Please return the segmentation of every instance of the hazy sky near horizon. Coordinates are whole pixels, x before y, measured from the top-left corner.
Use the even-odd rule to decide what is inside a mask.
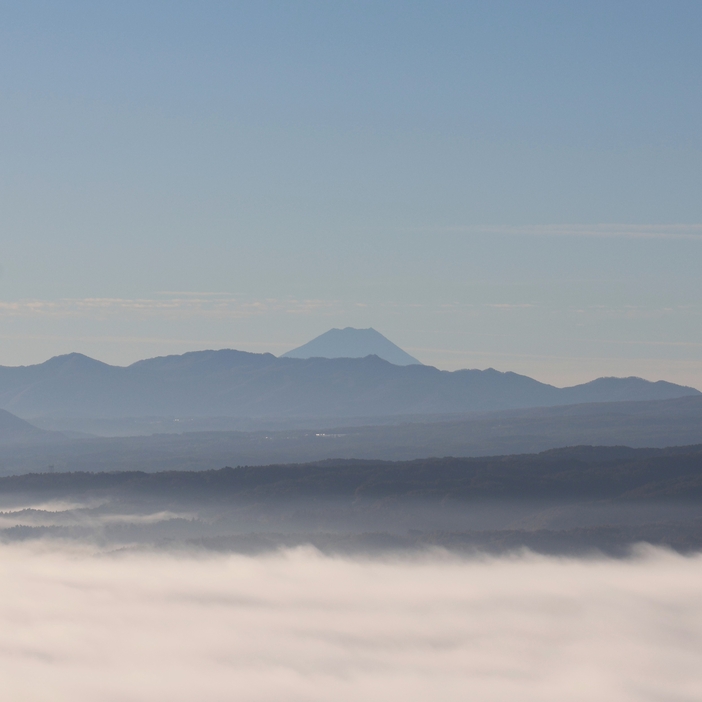
[[[493,366],[563,385],[603,375],[638,375],[702,386],[702,26],[701,2],[120,2],[39,2],[0,3],[0,365],[32,363],[74,350],[114,363],[202,348],[229,347],[280,354],[335,326],[374,327],[422,361],[446,368]]]

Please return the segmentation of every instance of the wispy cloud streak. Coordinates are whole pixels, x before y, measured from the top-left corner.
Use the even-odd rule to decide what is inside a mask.
[[[163,295],[153,298],[65,298],[54,300],[38,300],[0,301],[0,316],[35,317],[85,317],[89,318],[134,317],[155,317],[179,319],[194,317],[204,317],[226,319],[238,319],[271,313],[294,314],[308,314],[332,309],[336,304],[332,301],[305,299],[277,299],[247,300],[225,294],[180,293],[170,296]]]
[[[487,234],[533,236],[584,237],[609,238],[653,239],[687,240],[702,241],[702,224],[676,224],[654,225],[620,224],[595,224],[591,225],[569,224],[552,224],[550,225],[536,225],[516,226],[502,225],[445,227],[438,230],[448,233]]]

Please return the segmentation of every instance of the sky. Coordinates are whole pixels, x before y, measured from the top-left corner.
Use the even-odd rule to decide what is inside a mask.
[[[36,2],[0,3],[0,365],[25,365],[75,350],[120,366],[147,357],[210,347],[282,354],[333,327],[374,327],[423,362],[447,369],[469,367],[512,370],[562,386],[606,375],[636,375],[702,387],[702,48],[700,2],[191,2]]]

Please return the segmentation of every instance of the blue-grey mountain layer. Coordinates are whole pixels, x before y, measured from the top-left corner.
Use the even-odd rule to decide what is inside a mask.
[[[59,432],[43,430],[4,410],[0,409],[0,445],[14,445],[44,443],[53,443],[65,441],[66,437]]]
[[[492,369],[448,372],[424,365],[396,366],[377,357],[328,359],[322,358],[298,359],[228,350],[195,352],[140,361],[127,367],[110,366],[77,353],[56,357],[36,366],[0,367],[0,407],[24,418],[43,416],[102,417],[188,416],[277,417],[345,417],[459,413],[608,401],[669,399],[701,393],[695,389],[661,381],[655,383],[636,378],[602,378],[590,383],[561,389],[512,372],[503,373]]]

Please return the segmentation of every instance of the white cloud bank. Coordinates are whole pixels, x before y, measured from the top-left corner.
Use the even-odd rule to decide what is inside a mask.
[[[164,554],[93,555],[69,550],[4,546],[0,548],[0,672],[3,699],[14,701],[91,702],[296,701],[372,702],[376,701],[589,702],[699,699],[702,682],[702,559],[652,551],[632,561],[590,561],[534,557],[470,560],[442,557],[386,562],[326,558],[305,549],[269,557],[215,556],[176,557]]]

